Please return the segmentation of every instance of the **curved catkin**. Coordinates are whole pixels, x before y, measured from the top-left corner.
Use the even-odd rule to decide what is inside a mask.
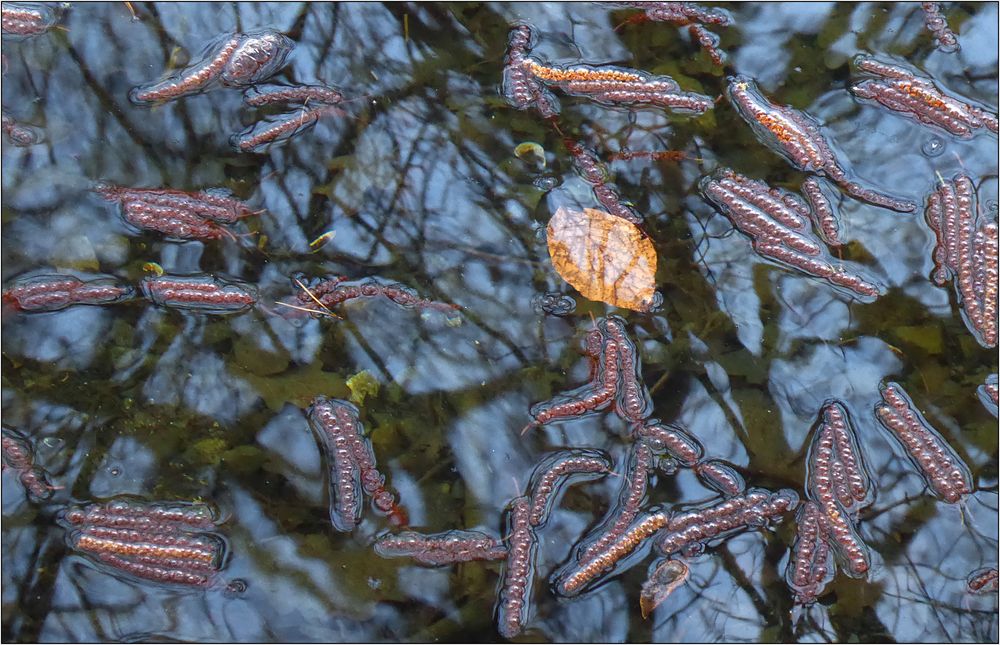
[[[508,36],[508,46],[504,61],[502,90],[505,98],[512,107],[519,110],[536,109],[543,118],[553,120],[559,113],[560,107],[555,97],[526,68],[527,54],[532,44],[532,28],[525,24],[512,26]]]
[[[875,412],[880,422],[900,442],[934,494],[949,503],[959,503],[965,495],[972,492],[972,481],[969,469],[957,454],[916,409],[908,395],[897,383],[887,382],[880,387],[882,402],[876,405]]]
[[[939,3],[935,2],[922,2],[921,7],[924,13],[924,21],[925,27],[933,35],[937,49],[945,53],[953,53],[959,51],[960,49],[956,35],[949,27],[944,17],[941,13],[941,8]]]
[[[394,514],[398,511],[394,495],[384,488],[385,478],[377,468],[370,440],[364,433],[357,408],[349,402],[320,396],[314,399],[308,413],[310,424],[324,454],[329,472],[331,522],[336,530],[346,532],[353,530],[361,520],[362,493],[368,495],[377,509],[383,513]]]
[[[616,398],[615,412],[629,423],[640,423],[649,417],[653,408],[651,398],[642,378],[642,370],[637,347],[626,333],[626,322],[618,316],[610,315],[602,322],[602,327],[607,336],[619,349],[619,371],[621,375],[621,381]]]
[[[583,450],[558,452],[543,461],[536,467],[529,490],[531,502],[530,521],[531,525],[536,527],[544,524],[562,489],[572,479],[579,479],[583,476],[605,473],[609,472],[611,464],[607,456],[597,451]]]
[[[633,70],[614,67],[548,66],[526,56],[520,64],[535,80],[548,86],[557,88],[567,94],[591,99],[598,102],[613,105],[636,105],[645,104],[692,114],[701,114],[714,106],[711,97],[682,91],[676,82],[668,76],[655,76]]]
[[[526,497],[517,497],[510,505],[507,513],[506,532],[507,557],[502,571],[497,614],[499,633],[505,638],[513,638],[524,630],[530,608],[537,546],[537,538],[530,521],[531,505],[530,499]]]
[[[577,559],[582,564],[592,560],[623,535],[638,514],[645,499],[650,472],[655,468],[655,458],[649,445],[641,439],[634,444],[628,462],[628,472],[622,483],[618,498],[618,502],[609,512],[608,517],[603,524],[602,534],[585,546]]]
[[[882,207],[901,212],[912,212],[917,206],[911,202],[894,198],[863,187],[847,178],[847,174],[820,130],[818,123],[809,116],[793,108],[772,103],[761,94],[754,80],[746,76],[732,76],[727,78],[726,95],[739,113],[764,143],[782,155],[799,170],[823,174],[839,185],[849,194],[859,199]]]
[[[202,91],[218,78],[244,39],[241,34],[234,34],[227,37],[201,61],[160,82],[133,88],[129,94],[130,101],[138,105],[150,105],[175,99]]]
[[[1000,228],[995,220],[979,215],[978,200],[970,176],[959,174],[949,181],[941,181],[933,193],[928,196],[925,218],[935,235],[936,243],[933,253],[935,268],[932,276],[936,284],[943,286],[951,279],[959,296],[966,324],[980,344],[991,348],[997,346],[998,332],[998,308],[1000,304]]]
[[[742,476],[729,464],[720,460],[707,460],[698,463],[693,469],[703,483],[726,496],[734,496],[742,494],[746,488],[746,483]]]
[[[4,469],[9,468],[17,474],[19,481],[24,488],[30,499],[34,501],[42,501],[51,497],[53,488],[49,481],[48,473],[34,464],[34,450],[28,438],[11,428],[2,427],[2,462]]]

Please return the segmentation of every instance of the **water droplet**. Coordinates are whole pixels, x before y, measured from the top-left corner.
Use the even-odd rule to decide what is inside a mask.
[[[941,155],[944,151],[946,147],[946,143],[942,138],[935,136],[931,136],[922,145],[921,149],[924,154],[929,157],[935,157]]]
[[[47,448],[57,449],[61,447],[64,443],[62,439],[57,437],[47,437],[42,440],[42,444]]]
[[[120,466],[112,466],[108,468],[108,472],[111,477],[118,477],[122,474],[123,470]]]

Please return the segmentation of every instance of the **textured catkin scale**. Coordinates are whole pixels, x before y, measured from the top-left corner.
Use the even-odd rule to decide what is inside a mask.
[[[233,234],[215,222],[197,214],[188,208],[156,204],[140,199],[125,199],[122,203],[122,216],[125,221],[138,229],[151,231],[163,234],[170,238],[185,239],[216,240]]]
[[[742,494],[746,488],[746,484],[742,476],[728,463],[718,460],[706,460],[699,463],[693,468],[702,483],[716,490],[725,496],[734,496]]]
[[[500,537],[473,530],[455,530],[436,534],[423,534],[413,531],[406,531],[396,534],[387,534],[379,537],[375,543],[374,549],[377,554],[384,558],[409,557],[419,564],[427,566],[439,566],[464,562],[507,559],[507,549],[501,544]]]
[[[620,317],[611,315],[599,324],[605,334],[618,349],[619,372],[622,376],[616,397],[616,413],[629,423],[640,423],[649,417],[653,408],[651,398],[642,378],[641,362],[636,344],[626,335],[626,321]]]
[[[661,22],[669,22],[679,26],[687,26],[692,37],[706,52],[714,63],[721,66],[725,60],[725,55],[718,47],[719,37],[701,26],[707,24],[725,26],[732,24],[732,19],[728,12],[713,8],[704,8],[689,2],[621,2],[620,4],[644,10],[641,17],[647,20]]]
[[[146,503],[135,500],[116,499],[110,501],[70,507],[62,513],[60,521],[68,527],[68,540],[71,547],[99,563],[138,578],[152,582],[203,587],[211,585],[226,559],[226,541],[211,531],[216,528],[213,510],[202,504],[180,504]]]
[[[744,494],[710,506],[682,513],[670,514],[660,511],[651,512],[635,522],[619,537],[591,558],[565,568],[554,580],[555,591],[564,596],[576,595],[602,577],[618,563],[636,551],[648,539],[653,538],[657,550],[664,555],[701,549],[706,542],[723,538],[746,528],[766,526],[769,522],[778,521],[787,511],[798,505],[798,495],[793,491],[786,489],[773,492],[762,489],[750,489]]]
[[[378,511],[392,515],[400,513],[395,498],[384,486],[385,478],[377,468],[370,440],[365,436],[357,408],[346,401],[318,396],[313,402],[308,413],[309,421],[326,460],[329,473],[331,523],[337,531],[347,532],[353,530],[361,520],[363,494],[367,494]]]
[[[810,208],[810,216],[820,237],[826,245],[839,246],[843,244],[840,238],[840,220],[839,215],[834,209],[832,204],[823,191],[820,181],[814,177],[808,177],[803,181],[802,189]]]
[[[121,284],[112,278],[99,278],[85,281],[73,276],[57,275],[36,275],[14,280],[3,292],[2,299],[4,303],[20,311],[27,312],[46,312],[57,311],[73,305],[106,305],[121,302],[133,298],[136,292],[129,286]]]
[[[872,503],[874,496],[874,488],[850,418],[844,405],[838,401],[830,401],[824,405],[810,446],[807,467],[806,490],[810,498],[817,502],[825,510],[836,499],[853,519],[859,511]]]
[[[957,454],[914,406],[912,401],[900,385],[888,381],[880,387],[882,401],[876,405],[875,412],[880,422],[901,444],[929,487],[939,498],[949,503],[960,503],[964,495],[972,492],[972,478],[969,469]]]
[[[694,467],[703,456],[703,448],[697,440],[680,427],[672,424],[663,424],[657,419],[649,419],[635,427],[633,431],[634,435],[645,440],[655,452],[666,452],[676,459],[684,467]]]
[[[140,286],[146,297],[156,304],[164,307],[215,314],[227,314],[243,312],[257,303],[256,289],[251,285],[234,281],[220,279],[213,276],[181,276],[164,275],[160,276],[148,276],[143,279]]]
[[[560,394],[547,401],[534,404],[529,410],[533,421],[527,428],[561,420],[580,417],[610,408],[614,403],[614,399],[621,387],[621,379],[622,369],[619,345],[608,336],[606,328],[602,322],[587,338],[585,353],[593,359],[592,379],[590,383]]]
[[[1000,575],[997,568],[993,567],[985,567],[971,572],[967,578],[966,589],[968,593],[979,594],[996,593],[1000,587]]]
[[[255,85],[245,91],[243,99],[245,104],[255,107],[277,104],[290,103],[301,103],[331,105],[339,103],[343,100],[343,95],[337,90],[331,87],[320,85]]]
[[[202,60],[172,76],[156,83],[135,87],[129,93],[130,100],[137,105],[153,105],[203,91],[218,79],[243,41],[245,36],[239,34],[225,35],[214,45],[209,45]]]
[[[604,575],[606,571],[613,569],[617,563],[635,551],[649,538],[668,524],[669,516],[666,512],[651,512],[632,524],[627,530],[591,558],[571,566],[558,575],[554,581],[555,591],[564,596],[575,596],[593,582]]]
[[[846,290],[863,300],[874,300],[883,292],[881,287],[840,263],[835,263],[808,228],[810,213],[809,207],[792,194],[772,188],[763,182],[750,179],[724,167],[701,180],[700,188],[703,195],[731,220],[735,227],[750,238],[757,253]]]
[[[292,112],[258,122],[249,127],[242,132],[232,137],[231,142],[234,148],[242,152],[257,152],[269,145],[287,140],[313,126],[322,118],[329,116],[340,116],[346,114],[338,108],[319,104],[313,108],[301,108]]]

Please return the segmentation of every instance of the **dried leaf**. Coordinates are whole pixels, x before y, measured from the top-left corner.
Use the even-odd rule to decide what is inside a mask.
[[[667,560],[658,566],[650,576],[648,580],[643,583],[640,598],[640,607],[643,619],[647,618],[659,604],[663,602],[677,588],[686,582],[689,576],[689,568],[682,560]]]
[[[581,213],[561,206],[550,220],[547,233],[549,253],[555,268],[561,277],[588,299],[638,311],[647,311],[654,301],[657,258],[652,242],[632,223],[598,209],[584,209]]]

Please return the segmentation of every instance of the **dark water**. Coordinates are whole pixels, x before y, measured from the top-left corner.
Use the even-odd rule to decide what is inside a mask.
[[[461,316],[406,310],[377,299],[343,306],[344,320],[289,321],[262,308],[226,318],[160,309],[145,301],[32,315],[4,312],[2,420],[35,440],[37,461],[60,488],[47,504],[31,504],[9,471],[3,477],[3,636],[5,640],[497,641],[493,614],[500,563],[473,563],[432,570],[376,556],[370,544],[388,522],[372,511],[351,535],[331,530],[321,454],[301,412],[314,396],[348,397],[347,379],[366,369],[381,385],[360,407],[379,462],[417,529],[431,532],[467,527],[500,531],[503,507],[524,490],[535,464],[554,449],[605,449],[620,463],[627,453],[623,422],[610,414],[550,425],[520,436],[530,405],[588,379],[579,339],[610,307],[585,300],[557,276],[547,254],[543,229],[558,202],[591,199],[557,133],[533,114],[510,109],[498,92],[509,24],[525,20],[537,29],[536,57],[558,63],[616,64],[674,77],[685,90],[721,95],[726,72],[753,76],[768,97],[819,118],[858,178],[921,205],[938,177],[968,172],[988,209],[997,205],[997,137],[985,133],[964,141],[855,100],[847,91],[850,58],[862,50],[907,61],[957,94],[997,110],[997,4],[945,3],[945,13],[963,48],[956,54],[936,52],[917,3],[732,5],[735,26],[715,28],[730,59],[724,73],[679,28],[657,23],[618,25],[635,12],[596,4],[141,4],[110,3],[67,6],[50,34],[4,44],[4,111],[44,132],[44,142],[28,148],[3,145],[2,281],[32,270],[109,274],[135,284],[150,261],[173,273],[217,272],[258,285],[267,304],[291,293],[290,274],[386,277],[463,308]],[[700,118],[611,108],[564,97],[560,128],[607,155],[623,150],[682,150],[690,159],[617,161],[610,165],[618,190],[641,211],[660,258],[657,282],[665,303],[657,313],[624,312],[659,418],[687,426],[711,455],[735,463],[753,486],[802,488],[810,429],[825,398],[847,403],[877,486],[876,501],[860,518],[859,533],[878,556],[867,580],[839,576],[796,624],[783,574],[795,523],[740,534],[690,560],[691,579],[644,621],[637,605],[648,558],[576,600],[556,600],[547,579],[616,498],[620,478],[609,477],[572,487],[541,533],[534,602],[524,639],[551,641],[996,641],[997,596],[965,593],[968,572],[997,564],[997,424],[974,394],[998,360],[965,329],[953,290],[931,283],[933,235],[920,213],[905,215],[842,199],[846,259],[859,262],[889,290],[879,301],[862,305],[822,283],[764,261],[696,191],[699,178],[721,165],[795,191],[805,176],[761,144],[725,100]],[[67,504],[121,495],[153,500],[204,500],[219,507],[231,554],[222,578],[247,582],[243,593],[163,587],[116,575],[69,550],[54,514]],[[330,83],[351,99],[345,117],[328,120],[263,154],[236,153],[228,139],[256,117],[235,90],[218,90],[145,109],[130,104],[127,91],[193,59],[219,34],[269,27],[298,43],[278,81]],[[127,186],[224,187],[267,212],[245,221],[240,240],[178,243],[127,228],[112,207],[87,191],[99,179]],[[898,381],[971,469],[977,490],[959,506],[937,501],[872,413],[882,379]],[[680,504],[713,496],[687,471],[655,479],[651,501]],[[545,316],[535,304],[547,292],[564,292],[578,301],[571,316]],[[530,140],[545,148],[545,168],[514,157],[515,146]],[[314,253],[309,242],[332,229],[334,238]]]

